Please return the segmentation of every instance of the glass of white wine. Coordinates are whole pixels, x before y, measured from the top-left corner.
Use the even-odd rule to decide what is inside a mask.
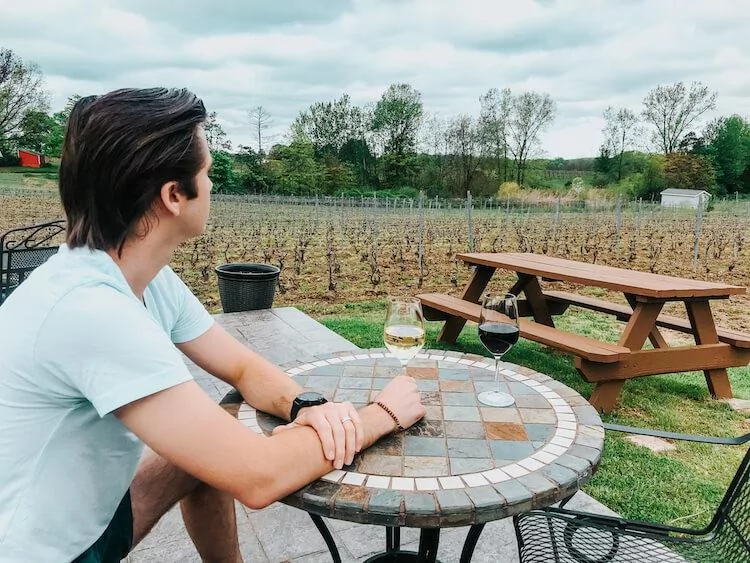
[[[423,348],[425,341],[425,333],[421,303],[417,298],[388,297],[387,314],[384,329],[384,341],[385,345],[392,355],[401,361],[403,368]]]

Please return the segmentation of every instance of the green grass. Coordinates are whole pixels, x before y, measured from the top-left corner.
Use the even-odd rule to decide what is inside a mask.
[[[658,455],[625,440],[622,434],[608,431],[601,463],[594,476],[583,490],[625,517],[686,526],[701,526],[707,524],[737,468],[746,448],[676,442],[677,450]],[[702,372],[644,377],[626,382],[619,406],[614,413],[602,416],[605,421],[691,433],[721,436],[735,436],[750,431],[749,415],[734,412],[725,404],[710,398]],[[306,311],[332,330],[363,348],[382,347],[385,300],[354,304],[306,307]],[[588,397],[594,387],[582,379],[575,369],[571,357],[522,339],[506,356],[507,360],[549,375]],[[616,343],[620,327],[616,322],[596,313],[575,311],[559,318],[558,327]],[[436,341],[442,323],[426,323],[427,337],[426,348],[455,350],[489,356],[477,337],[474,323],[468,323],[455,345],[447,346]],[[736,368],[729,371],[734,393],[737,398],[750,398],[750,376],[747,368]]]

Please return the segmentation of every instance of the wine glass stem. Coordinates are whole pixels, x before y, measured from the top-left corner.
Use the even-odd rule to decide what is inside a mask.
[[[495,393],[501,393],[500,386],[500,376],[499,378],[500,370],[500,364],[502,356],[495,356],[495,380],[494,378],[495,384]]]

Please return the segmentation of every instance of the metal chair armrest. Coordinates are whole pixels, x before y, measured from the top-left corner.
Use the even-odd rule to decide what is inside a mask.
[[[603,423],[604,429],[614,431],[670,439],[688,441],[726,445],[742,445],[750,440],[750,433],[740,436],[731,438],[727,438],[670,432],[652,429],[627,426],[609,423]]]

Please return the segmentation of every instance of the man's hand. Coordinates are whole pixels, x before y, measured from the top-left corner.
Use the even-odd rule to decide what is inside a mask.
[[[346,464],[352,463],[355,454],[362,450],[364,439],[364,431],[360,415],[350,402],[337,403],[329,402],[322,405],[302,408],[294,421],[288,424],[276,427],[273,432],[273,436],[288,429],[303,426],[309,426],[316,431],[320,439],[326,459],[333,462],[335,469],[341,469]]]
[[[375,400],[387,405],[395,415],[403,428],[408,428],[414,424],[424,416],[426,411],[421,402],[420,394],[415,381],[411,376],[396,376],[377,396]]]

